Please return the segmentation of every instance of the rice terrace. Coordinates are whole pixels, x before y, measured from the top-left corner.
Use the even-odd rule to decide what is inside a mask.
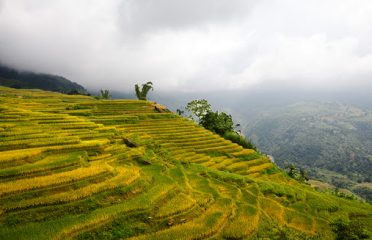
[[[351,199],[317,191],[309,185],[296,181],[275,165],[264,155],[231,142],[168,110],[164,107],[145,100],[107,100],[79,95],[69,95],[38,90],[24,90],[0,87],[0,239],[213,239],[335,239],[334,222],[340,220],[351,221],[357,228],[361,222],[365,226],[364,234],[371,234],[372,224],[372,206],[359,199]]]

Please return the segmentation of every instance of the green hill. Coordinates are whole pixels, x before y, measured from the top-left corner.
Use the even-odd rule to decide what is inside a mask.
[[[250,149],[244,149],[200,127],[193,122],[172,113],[150,102],[133,100],[96,100],[88,96],[70,95],[34,90],[20,90],[0,87],[0,239],[201,239],[334,239],[335,235],[331,229],[330,223],[338,219],[364,225],[367,230],[372,228],[372,205],[356,200],[351,200],[316,191],[308,185],[299,183],[288,177],[264,156]]]
[[[8,67],[4,66],[0,64],[0,85],[8,87],[16,88],[21,89],[39,89],[58,92],[73,94],[88,94],[87,90],[82,86],[63,77],[49,74],[36,73],[32,72],[19,71],[15,69]]]
[[[308,169],[313,177],[330,183],[340,188],[347,188],[372,201],[372,112],[348,105],[336,103],[308,102],[302,102],[263,113],[249,124],[247,134],[258,146],[264,152],[274,156],[277,163],[283,167],[289,162]]]

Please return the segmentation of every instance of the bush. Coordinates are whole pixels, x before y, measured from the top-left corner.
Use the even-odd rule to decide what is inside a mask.
[[[368,239],[369,237],[364,228],[364,226],[360,221],[356,220],[350,221],[352,222],[347,222],[341,219],[339,219],[331,223],[332,230],[336,233],[336,240],[351,240]]]
[[[230,132],[226,132],[223,136],[224,138],[245,148],[252,149],[256,150],[256,147],[247,139],[241,135],[235,132],[229,131]]]
[[[200,120],[199,124],[203,126],[203,127],[216,133],[222,136],[227,133],[233,131],[233,123],[231,115],[229,115],[223,112],[214,112],[210,111],[205,114]]]

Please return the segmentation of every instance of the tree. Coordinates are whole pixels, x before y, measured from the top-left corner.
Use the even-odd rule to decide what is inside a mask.
[[[234,130],[234,124],[231,116],[223,112],[214,112],[211,110],[211,106],[206,99],[201,99],[199,100],[194,100],[188,103],[185,109],[193,114],[189,117],[193,119],[193,115],[198,118],[199,125],[201,125],[205,128],[218,134],[224,138],[229,140],[242,146],[245,148],[256,149],[254,145],[247,139],[239,133]],[[176,109],[178,114],[182,115],[184,113],[180,109]],[[236,124],[235,127],[240,127],[240,124]]]
[[[100,90],[101,94],[101,98],[104,99],[110,99],[111,97],[110,92],[109,94],[109,90],[101,90],[103,89]]]
[[[153,83],[149,81],[150,82],[148,82],[144,84],[142,84],[142,88],[140,91],[140,88],[138,84],[135,84],[135,89],[136,95],[139,100],[147,100],[147,95],[149,91],[154,89],[152,85],[153,85]]]
[[[216,112],[208,111],[200,120],[200,125],[222,136],[227,132],[229,132],[233,131],[233,126],[234,126],[231,115],[229,115],[223,112]]]
[[[208,102],[207,100],[203,99],[199,100],[194,100],[188,103],[185,109],[190,112],[198,118],[199,122],[200,124],[200,122],[207,113],[211,112],[211,106]],[[193,118],[192,115],[191,118]]]

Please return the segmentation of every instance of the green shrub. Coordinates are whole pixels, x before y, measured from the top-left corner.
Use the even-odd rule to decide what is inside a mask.
[[[366,232],[365,228],[361,221],[357,220],[354,220],[350,222],[341,219],[337,219],[337,220],[331,223],[332,230],[336,233],[336,240],[352,240],[367,239],[370,237],[369,236]]]
[[[222,136],[227,133],[233,131],[233,124],[234,124],[231,116],[223,112],[214,112],[210,111],[201,118],[199,124],[203,126],[205,128]]]
[[[247,139],[243,136],[235,132],[229,131],[230,132],[226,132],[223,136],[224,138],[245,148],[252,149],[256,150],[256,147]]]

